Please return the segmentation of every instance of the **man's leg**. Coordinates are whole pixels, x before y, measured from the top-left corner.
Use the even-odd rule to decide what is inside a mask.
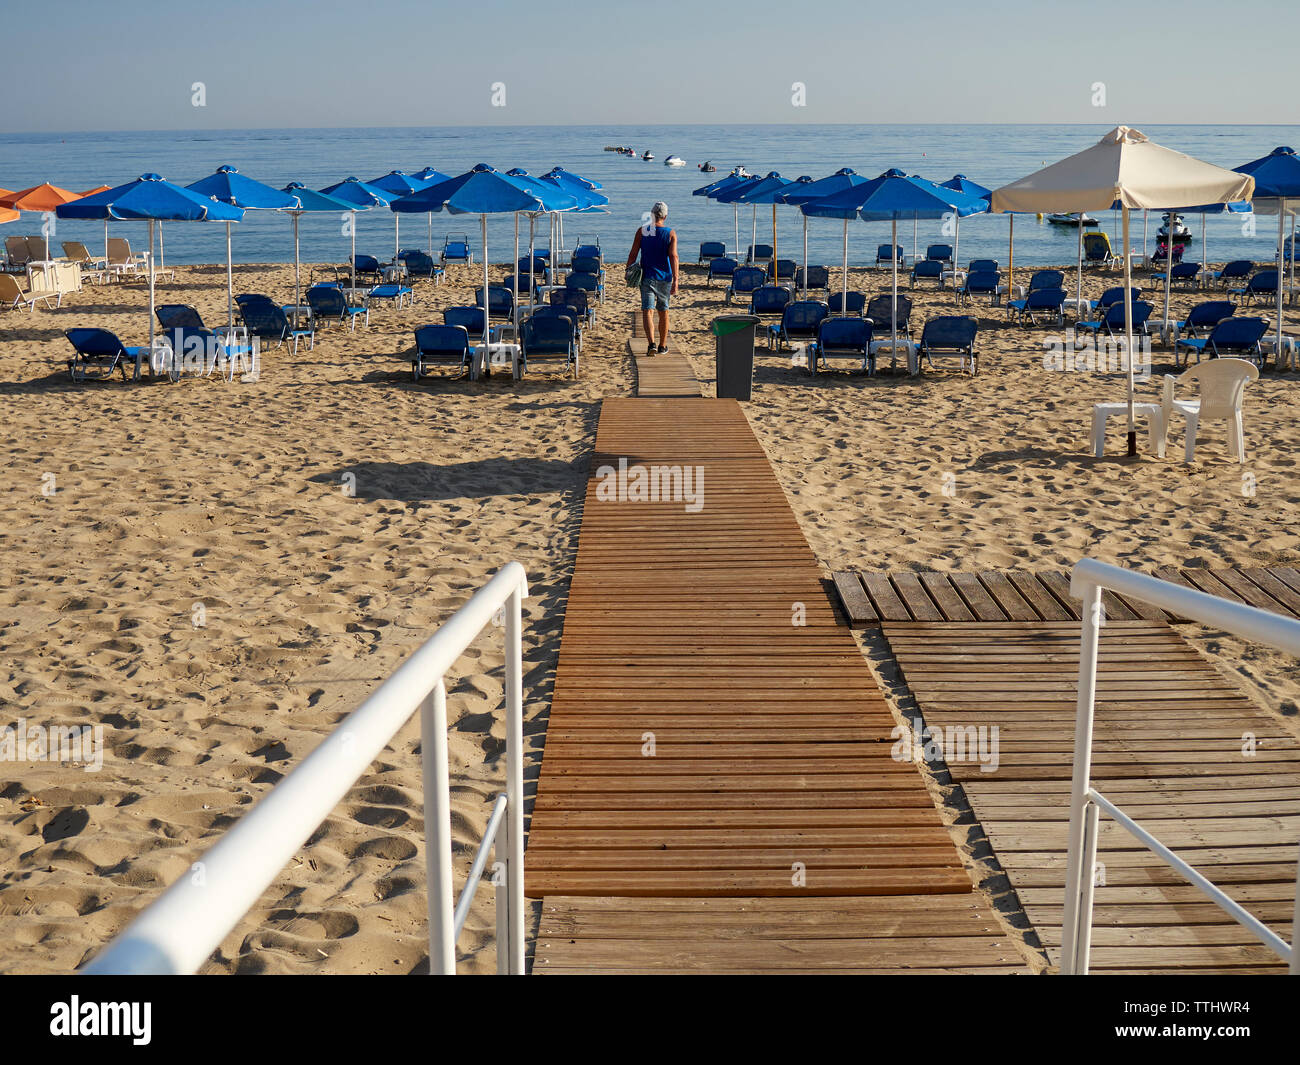
[[[659,338],[658,345],[665,348],[667,347],[669,327],[669,314],[668,310],[665,306],[658,311]]]

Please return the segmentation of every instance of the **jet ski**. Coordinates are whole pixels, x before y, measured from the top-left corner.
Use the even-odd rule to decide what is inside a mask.
[[[698,169],[702,172],[709,173],[716,172],[717,169],[711,162],[707,161],[698,165]]]
[[[671,155],[664,160],[664,165],[670,167],[683,167],[686,165],[685,160],[674,155]]]
[[[1171,232],[1173,243],[1178,244],[1188,244],[1191,240],[1191,234],[1189,229],[1183,222],[1180,216],[1174,212],[1168,212],[1163,215],[1163,223],[1156,232],[1157,240],[1162,243],[1168,243]]]
[[[651,151],[647,150],[642,156],[642,161],[653,161],[655,157]]]
[[[1095,227],[1099,225],[1098,221],[1087,214],[1055,213],[1046,215],[1046,219],[1050,224],[1073,227]]]

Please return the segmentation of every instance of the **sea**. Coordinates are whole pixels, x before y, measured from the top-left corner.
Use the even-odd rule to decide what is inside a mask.
[[[44,182],[79,191],[99,185],[117,185],[151,172],[183,186],[227,165],[278,189],[293,180],[319,189],[352,175],[368,182],[397,169],[411,174],[429,165],[452,176],[484,161],[503,171],[518,166],[537,176],[558,165],[600,184],[610,203],[607,213],[572,215],[565,220],[565,245],[599,243],[607,261],[621,261],[644,214],[655,200],[666,201],[685,261],[695,261],[700,241],[723,240],[730,251],[757,242],[772,243],[774,219],[771,206],[732,208],[692,192],[741,164],[751,173],[820,178],[846,166],[869,178],[892,167],[939,182],[960,173],[989,188],[1004,184],[1093,144],[1109,128],[1103,125],[803,125],[565,126],[0,133],[0,188],[21,189]],[[1230,169],[1300,138],[1300,126],[1141,126],[1152,140]],[[393,211],[377,209],[356,214],[356,250],[387,260],[399,245],[440,250],[446,240],[466,236],[476,250],[481,242],[477,215],[402,215],[398,235]],[[1276,218],[1211,215],[1204,218],[1209,260],[1273,259],[1277,242]],[[276,212],[248,211],[232,235],[235,262],[292,262],[292,220]],[[1068,264],[1076,259],[1077,231],[1026,215],[1014,220],[1015,265]],[[164,226],[164,260],[172,265],[225,262],[224,225],[177,222]],[[352,239],[341,216],[305,214],[299,227],[303,262],[345,262]],[[959,258],[1008,258],[1009,219],[1004,215],[982,215],[961,221]],[[834,266],[842,261],[843,223],[817,218],[807,220],[809,261]],[[874,263],[877,245],[890,241],[890,223],[853,221],[849,227],[849,262]],[[904,220],[898,224],[898,242],[909,253],[954,240],[942,220]],[[775,224],[780,257],[802,258],[803,216],[796,207],[777,206]],[[488,260],[508,263],[514,254],[514,218],[500,215],[488,219]],[[53,240],[80,240],[95,250],[104,244],[103,223],[56,220]],[[1154,252],[1160,216],[1132,217],[1130,246]],[[145,222],[114,222],[110,229],[140,250],[148,240]],[[30,213],[0,230],[2,236],[41,232],[42,216]],[[1095,217],[1119,250],[1119,216],[1105,211]],[[1188,215],[1193,244],[1186,257],[1200,259],[1201,216]],[[631,146],[636,158],[604,150],[608,146]],[[670,154],[687,160],[681,169],[663,165]],[[698,170],[707,160],[718,169],[714,175]]]

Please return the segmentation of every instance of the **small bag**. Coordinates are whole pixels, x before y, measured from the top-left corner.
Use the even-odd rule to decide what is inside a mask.
[[[639,263],[634,263],[625,269],[625,281],[627,286],[635,288],[639,287],[641,283],[643,274],[642,268]]]

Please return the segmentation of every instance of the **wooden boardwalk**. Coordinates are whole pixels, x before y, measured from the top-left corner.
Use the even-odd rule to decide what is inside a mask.
[[[1264,921],[1285,932],[1294,904],[1297,836],[1300,832],[1300,746],[1290,732],[1244,697],[1166,623],[1109,621],[1101,636],[1093,777],[1097,788]],[[882,627],[930,729],[937,729],[954,781],[961,784],[1050,959],[1059,961],[1073,746],[1079,634],[1077,624],[886,623]],[[1097,888],[1093,970],[1123,972],[1284,971],[1275,956],[1104,815],[1098,844],[1104,882]],[[997,728],[996,769],[987,760],[993,728]],[[987,738],[981,748],[974,738],[982,727]]]
[[[1078,603],[1069,595],[1069,573],[1062,571],[989,571],[980,573],[846,570],[833,573],[833,581],[842,607],[851,625],[877,625],[883,622],[1011,622],[1079,620]],[[1162,579],[1293,618],[1300,618],[1300,572],[1290,566],[1248,568],[1158,568],[1152,574]],[[1182,621],[1153,606],[1103,591],[1106,617],[1112,620]]]
[[[628,344],[628,352],[635,357],[637,395],[643,397],[666,398],[693,398],[701,395],[700,385],[688,360],[683,356],[671,350],[664,354],[651,357],[644,354],[644,342],[632,340]]]
[[[821,586],[818,566],[760,446],[737,403],[706,399],[634,398],[603,402],[527,849],[527,893],[545,900],[534,971],[573,972],[818,969],[842,966],[861,969],[1026,968],[997,932],[996,919],[975,896],[959,855],[915,767],[891,758],[892,715],[849,633],[839,624]],[[643,475],[672,469],[658,498],[642,499]],[[953,895],[963,918],[948,918],[936,895]],[[845,911],[855,915],[847,933],[833,927]],[[987,935],[961,932],[973,915]]]

